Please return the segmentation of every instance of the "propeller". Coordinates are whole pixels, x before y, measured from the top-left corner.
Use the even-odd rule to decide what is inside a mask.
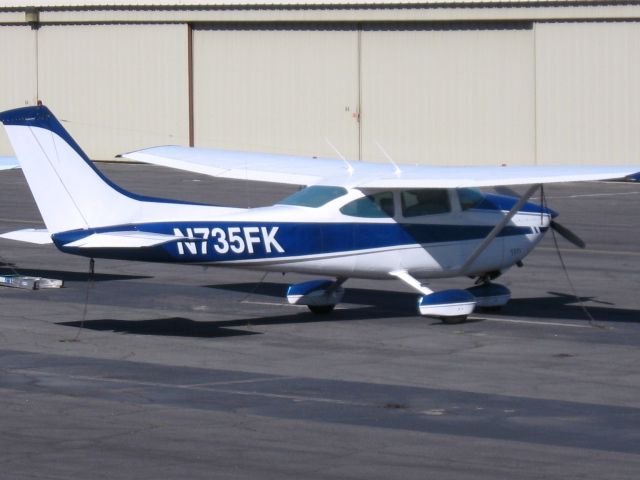
[[[551,220],[550,227],[557,233],[571,243],[580,248],[583,249],[586,247],[586,243],[579,237],[574,233],[566,227],[560,224],[554,220]]]
[[[581,238],[566,227],[552,219],[549,226],[557,233],[571,243],[579,248],[583,249],[586,247],[586,243]],[[508,187],[504,186],[493,187],[498,194],[519,198],[520,194]],[[541,196],[542,196],[543,204],[545,203],[544,191],[543,189]]]

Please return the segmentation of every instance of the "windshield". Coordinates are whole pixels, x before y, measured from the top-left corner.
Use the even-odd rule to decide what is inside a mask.
[[[320,207],[333,200],[347,194],[347,190],[343,187],[329,186],[311,186],[301,190],[286,198],[277,203],[281,205],[291,205],[315,208]]]

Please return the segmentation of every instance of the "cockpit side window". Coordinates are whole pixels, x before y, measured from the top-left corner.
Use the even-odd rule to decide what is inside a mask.
[[[347,204],[340,209],[341,213],[349,216],[369,218],[378,218],[393,217],[395,212],[394,200],[392,192],[379,192],[355,200]]]
[[[484,196],[480,190],[475,188],[459,188],[457,192],[460,204],[461,210],[465,211],[474,208],[480,204],[484,200]]]
[[[322,206],[335,199],[347,194],[347,190],[343,187],[331,186],[311,186],[301,190],[278,202],[281,205],[290,205],[317,208]]]
[[[451,211],[448,191],[445,189],[422,189],[418,190],[409,190],[401,192],[402,212],[404,217],[413,217],[425,215],[429,215],[447,213]]]

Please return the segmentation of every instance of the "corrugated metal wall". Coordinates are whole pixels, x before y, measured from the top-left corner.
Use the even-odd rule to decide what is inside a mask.
[[[537,114],[538,161],[545,164],[570,163],[638,164],[640,160],[640,23],[549,23],[536,25]]]
[[[193,124],[196,145],[259,151],[336,156],[324,140],[329,139],[346,157],[386,161],[375,144],[379,141],[397,162],[455,165],[472,164],[637,163],[640,156],[640,22],[575,23],[427,25],[403,24],[350,25],[234,26],[193,29]],[[0,26],[0,54],[5,68],[0,69],[0,109],[34,103],[37,95],[49,105],[93,158],[106,160],[123,151],[166,143],[189,144],[189,28],[184,24],[149,25],[82,25],[42,26],[37,31],[22,27]],[[12,154],[1,134],[0,154]]]
[[[38,31],[39,96],[59,117],[67,120],[66,126],[79,143],[94,159],[110,159],[117,153],[152,145],[172,143],[188,144],[188,116],[187,27],[183,25],[110,25],[106,26],[45,26]]]
[[[117,153],[152,145],[172,143],[183,144],[188,143],[188,112],[187,25],[95,25],[91,26],[46,26],[34,31],[26,27],[0,27],[0,51],[3,67],[0,71],[0,105],[3,110],[35,103],[39,96],[64,122],[65,126],[93,159],[111,159]],[[3,130],[0,142],[0,154],[12,154]]]
[[[360,30],[355,27],[333,30],[280,28],[269,30],[254,29],[196,30],[194,34],[194,68],[196,145],[335,156],[323,139],[328,138],[348,158],[387,161],[375,143],[381,143],[397,162],[447,164],[489,163],[532,163],[534,154],[534,40],[531,28],[491,28],[408,29],[394,30],[381,28]]]
[[[357,123],[358,83],[357,32],[349,29],[334,30],[302,29],[281,27],[276,29],[203,29],[194,31],[194,87],[195,139],[196,145],[245,150],[335,156],[326,142],[325,137],[349,158],[358,158],[358,127]]]
[[[36,86],[36,77],[35,32],[28,27],[16,26],[2,26],[0,30],[0,57],[1,61],[0,74],[0,111],[27,105],[32,105],[37,101]],[[0,155],[14,155],[3,128],[0,128]]]
[[[362,149],[364,158],[386,161],[374,142],[380,142],[396,162],[447,165],[484,164],[491,165],[532,163],[534,158],[535,87],[533,35],[531,28],[479,28],[460,27],[414,30],[364,30],[362,38]]]

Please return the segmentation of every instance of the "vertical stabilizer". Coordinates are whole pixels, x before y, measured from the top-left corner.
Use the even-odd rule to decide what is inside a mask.
[[[85,154],[49,110],[43,106],[16,109],[0,113],[0,120],[4,125],[11,143],[47,228],[51,234],[68,230],[92,228],[107,225],[128,223],[139,207],[139,200],[108,181],[93,165]]]

